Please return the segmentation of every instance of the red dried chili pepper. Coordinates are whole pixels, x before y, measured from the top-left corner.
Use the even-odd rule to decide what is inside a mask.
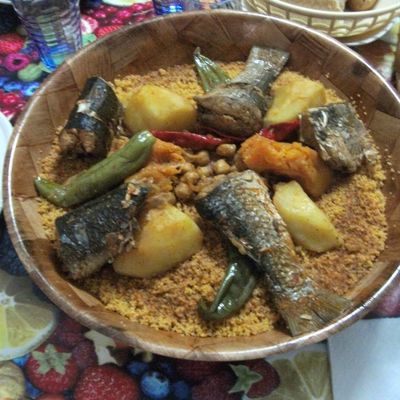
[[[205,135],[207,135],[211,134],[212,136],[221,137],[228,140],[227,144],[228,143],[240,143],[246,140],[248,138],[244,137],[238,137],[232,136],[220,131],[216,130],[216,129],[204,126],[201,125],[199,128],[201,133]]]
[[[295,119],[295,120],[272,125],[266,128],[261,129],[260,135],[269,139],[277,141],[283,141],[287,139],[290,135],[299,129],[300,125],[300,119]]]
[[[211,150],[222,144],[226,143],[230,143],[230,141],[225,139],[219,138],[209,135],[202,135],[186,131],[170,131],[152,130],[151,132],[155,137],[159,139],[167,142],[171,142],[177,145],[185,148],[189,148],[195,150],[205,150],[203,149]]]

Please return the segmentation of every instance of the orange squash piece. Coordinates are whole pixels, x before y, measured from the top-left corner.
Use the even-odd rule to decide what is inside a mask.
[[[151,154],[147,165],[131,176],[124,181],[136,181],[144,180],[152,183],[152,189],[149,195],[161,192],[171,192],[173,189],[172,178],[181,173],[181,165],[186,162],[184,156],[183,157],[184,151],[180,146],[157,139],[153,146]]]
[[[325,192],[331,183],[333,176],[332,172],[314,150],[297,142],[291,143],[277,142],[261,136],[257,134],[251,137],[244,142],[239,150],[239,154],[243,162],[248,168],[260,173],[268,172],[273,174],[287,176],[297,181],[309,195],[315,198],[320,196]]]
[[[152,151],[149,162],[164,163],[173,162],[182,163],[186,161],[183,155],[185,151],[181,147],[171,143],[157,139],[153,146]]]

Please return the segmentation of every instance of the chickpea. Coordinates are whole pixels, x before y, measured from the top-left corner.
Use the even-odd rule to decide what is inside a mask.
[[[197,158],[195,162],[197,165],[201,166],[205,166],[210,163],[210,157],[208,152],[204,150],[202,151],[201,151],[197,154]]]
[[[208,165],[200,167],[197,168],[197,171],[200,177],[208,177],[212,175],[213,175],[213,170],[211,166],[211,165],[208,164]]]
[[[213,179],[212,185],[214,186],[215,184],[215,186],[219,184],[221,182],[225,180],[225,176],[221,174],[222,175],[218,175],[213,178]]]
[[[199,198],[203,196],[209,192],[214,185],[217,179],[216,178],[218,177],[205,177],[199,182],[198,189],[198,194],[197,198]],[[220,175],[220,177],[223,177],[223,175]]]
[[[204,187],[210,185],[212,183],[212,179],[214,178],[207,177],[203,177],[199,182],[198,186],[198,190],[199,192],[203,190]]]
[[[223,159],[220,159],[213,164],[213,169],[216,175],[217,174],[226,174],[230,172],[231,168],[229,164]]]
[[[210,163],[210,157],[208,152],[204,150],[203,150],[196,154],[194,154],[186,153],[185,157],[191,162],[199,166],[204,166]]]
[[[191,184],[195,184],[200,178],[200,177],[197,171],[193,170],[192,171],[186,172],[184,176],[183,175],[183,180],[188,183]]]
[[[193,171],[195,168],[193,164],[189,162],[185,162],[187,163],[181,164],[180,169],[182,173],[186,173],[190,171]]]
[[[189,200],[192,195],[192,191],[189,186],[185,183],[184,182],[180,182],[174,189],[176,197],[180,200]]]
[[[236,151],[236,145],[234,144],[222,144],[217,147],[216,152],[219,156],[227,158],[233,157],[235,155]]]

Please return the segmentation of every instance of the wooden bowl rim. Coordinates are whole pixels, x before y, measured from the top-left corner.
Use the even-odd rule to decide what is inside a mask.
[[[83,52],[89,51],[107,41],[111,37],[116,37],[130,30],[134,31],[145,25],[158,24],[160,20],[171,19],[183,19],[195,16],[201,19],[203,15],[212,14],[227,16],[232,15],[250,19],[264,19],[310,32],[340,48],[354,57],[372,72],[400,104],[400,97],[392,86],[364,59],[357,53],[335,39],[313,29],[294,22],[271,16],[248,12],[224,10],[215,10],[211,11],[196,11],[159,17],[133,25],[124,27],[88,45],[70,58],[54,72],[48,76],[29,101],[17,121],[9,141],[4,165],[3,184],[4,213],[7,229],[15,234],[10,236],[17,253],[33,281],[37,284],[54,304],[67,314],[72,316],[83,325],[130,345],[138,348],[138,339],[112,327],[105,325],[100,319],[93,316],[89,313],[81,313],[77,315],[73,305],[66,296],[60,294],[43,275],[24,244],[19,231],[12,199],[12,164],[23,124],[28,115],[28,111],[32,108],[40,95],[45,92],[54,76],[62,74],[69,63],[80,57]],[[197,338],[199,350],[195,345],[191,350],[183,347],[168,347],[163,343],[146,342],[140,341],[140,347],[144,350],[166,356],[196,360],[221,361],[233,361],[260,358],[297,349],[303,346],[319,342],[340,331],[360,319],[370,311],[387,291],[400,279],[400,263],[382,286],[366,300],[350,313],[338,319],[321,329],[299,337],[294,337],[283,343],[255,347],[250,345],[243,349],[237,350],[209,350],[201,345],[201,341],[208,338]],[[185,336],[172,332],[164,332],[169,335],[185,338]],[[214,338],[221,340],[228,340],[233,338]]]

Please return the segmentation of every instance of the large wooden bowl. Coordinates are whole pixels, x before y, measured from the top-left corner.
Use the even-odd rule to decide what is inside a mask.
[[[398,262],[400,258],[400,179],[387,168],[388,178],[384,190],[387,197],[387,216],[390,227],[386,248],[370,273],[349,295],[356,305],[349,313],[322,329],[300,337],[292,338],[285,331],[276,330],[250,337],[227,338],[206,338],[186,337],[175,333],[160,331],[133,322],[105,309],[98,300],[74,286],[59,274],[53,248],[44,235],[40,218],[36,210],[37,198],[32,179],[40,173],[39,161],[48,151],[55,135],[55,129],[64,122],[87,78],[96,75],[109,80],[128,73],[140,73],[180,63],[191,63],[193,51],[197,45],[211,58],[225,61],[245,60],[252,45],[274,46],[291,51],[290,68],[313,78],[322,80],[326,85],[335,88],[343,97],[355,99],[360,114],[371,131],[384,156],[391,155],[394,169],[400,169],[400,100],[391,87],[359,56],[334,40],[300,26],[281,20],[255,14],[223,11],[214,13],[200,12],[176,15],[147,22],[125,28],[85,48],[69,60],[50,76],[33,97],[16,125],[6,158],[5,177],[5,216],[16,250],[32,278],[58,307],[83,324],[132,345],[160,354],[182,358],[212,360],[235,360],[256,358],[293,349],[321,340],[351,324],[366,314],[400,273]]]

